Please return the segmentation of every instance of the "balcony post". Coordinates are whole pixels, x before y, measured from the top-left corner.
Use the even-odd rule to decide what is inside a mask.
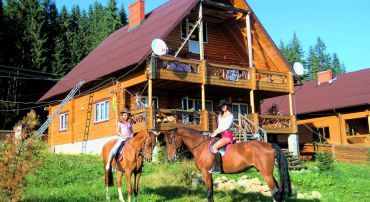
[[[249,66],[251,69],[253,66],[253,59],[252,44],[251,33],[250,16],[250,10],[246,16],[246,22],[247,36],[248,50]]]
[[[209,131],[209,114],[207,110],[202,110],[201,113],[201,118],[202,130],[205,131]]]
[[[250,90],[250,97],[251,111],[253,115],[255,113],[255,109],[254,96],[254,90]]]
[[[148,111],[147,115],[148,123],[147,128],[149,129],[153,129],[153,124],[154,126],[153,119],[153,112],[152,101],[153,103],[152,94],[152,88],[153,88],[152,84],[153,74],[153,70],[155,67],[155,58],[154,54],[152,54],[150,64],[149,70],[148,88]]]
[[[203,61],[204,59],[204,45],[203,41],[204,43],[203,34],[203,5],[202,1],[200,1],[199,8],[199,17],[200,21],[199,23],[199,27],[198,31],[199,29],[198,35],[199,33],[199,44],[200,56],[200,60]]]

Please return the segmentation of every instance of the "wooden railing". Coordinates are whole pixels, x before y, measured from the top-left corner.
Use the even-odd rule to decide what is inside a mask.
[[[155,121],[156,129],[161,130],[166,130],[178,127],[184,127],[191,128],[199,130],[202,130],[201,119],[202,119],[201,114],[201,112],[192,110],[170,109],[158,109],[155,113]]]
[[[259,115],[259,118],[258,116],[260,126],[265,129],[269,133],[296,133],[296,128],[295,117],[293,116],[273,115]]]
[[[131,122],[133,125],[133,130],[135,133],[145,129],[147,128],[147,118],[148,112],[147,114],[147,109],[143,108],[144,109],[139,109],[131,111]]]
[[[291,73],[275,72],[269,71],[256,69],[255,77],[256,79],[256,83],[257,89],[265,90],[278,91],[284,91],[289,92],[291,83],[290,80],[291,79],[289,75]]]
[[[265,90],[281,92],[290,92],[292,83],[292,78],[289,72],[287,73],[267,71],[258,69],[232,65],[226,65],[214,63],[207,63],[206,61],[194,60],[164,56],[161,56],[156,59],[156,64],[154,72],[154,78],[158,78],[166,80],[173,80],[206,84],[239,88],[244,88],[258,90]]]

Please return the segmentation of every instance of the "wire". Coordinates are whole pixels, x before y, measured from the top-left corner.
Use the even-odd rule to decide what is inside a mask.
[[[1,67],[12,69],[24,71],[27,71],[36,73],[47,74],[51,75],[56,76],[56,74],[45,72],[38,71],[26,69],[14,67],[13,66],[3,65],[0,64],[0,68]]]
[[[5,103],[20,104],[43,104],[56,102],[63,101],[61,100],[56,100],[44,102],[20,102],[14,101],[0,100],[0,103]]]
[[[0,78],[4,78],[17,79],[32,80],[41,80],[56,81],[60,81],[61,79],[44,78],[33,78],[25,77],[13,76],[15,77],[11,76],[4,76],[0,75]]]

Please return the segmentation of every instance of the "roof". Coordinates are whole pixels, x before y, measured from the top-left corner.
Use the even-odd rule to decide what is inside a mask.
[[[343,108],[370,104],[370,68],[362,70],[339,75],[336,78],[331,84],[325,83],[318,85],[317,80],[309,81],[300,86],[295,86],[296,113],[297,115]],[[275,103],[280,113],[285,114],[289,114],[289,99],[287,95],[273,98],[267,99],[262,103],[261,108],[262,113],[266,114],[269,108]]]
[[[200,0],[171,0],[146,15],[146,18],[139,27],[131,31],[128,31],[128,25],[114,32],[107,38],[93,51],[87,56],[76,66],[60,81],[54,86],[44,95],[40,99],[40,101],[47,99],[70,90],[83,79],[86,83],[97,79],[135,64],[141,64],[151,52],[151,47],[150,45],[153,39],[157,38],[164,39],[187,14]]]

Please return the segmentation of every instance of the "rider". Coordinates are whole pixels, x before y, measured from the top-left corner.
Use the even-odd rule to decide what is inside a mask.
[[[113,157],[117,152],[118,149],[122,142],[124,142],[128,140],[128,138],[132,138],[133,136],[133,132],[131,123],[129,121],[131,115],[128,109],[126,108],[125,108],[120,111],[120,116],[121,114],[120,120],[118,123],[117,134],[118,132],[118,139],[116,143],[111,150],[106,166],[106,170],[109,170],[111,162]]]
[[[221,139],[220,139],[213,145],[214,163],[213,168],[209,171],[212,173],[220,173],[221,171],[221,155],[218,151],[219,148],[231,143],[233,143],[233,136],[231,132],[230,131],[234,118],[232,112],[231,114],[232,108],[232,106],[230,102],[225,99],[222,99],[219,104],[218,107],[221,109],[221,113],[218,117],[218,128],[214,131],[212,132],[211,137],[215,137],[219,134],[221,134]]]

